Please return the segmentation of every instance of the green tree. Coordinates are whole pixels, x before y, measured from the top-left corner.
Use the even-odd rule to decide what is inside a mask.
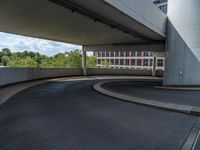
[[[81,67],[82,63],[82,55],[80,50],[77,50],[73,51],[67,52],[67,62],[69,65],[69,67]]]
[[[104,60],[102,63],[102,66],[105,68],[109,68],[111,64],[108,60]]]
[[[88,68],[96,68],[96,60],[97,62],[96,56],[87,56],[87,60],[86,65]]]
[[[2,49],[3,56],[8,56],[8,57],[12,56],[12,54],[10,50],[11,49],[5,48]]]
[[[11,53],[11,51],[9,49],[5,48],[0,51],[0,63],[1,63],[6,66],[6,65],[10,67],[40,67],[47,68],[72,67],[81,67],[82,63],[82,55],[80,50],[76,50],[65,53],[67,54],[59,53],[54,56],[50,57],[48,56],[42,55],[39,53],[34,52],[30,51],[19,52]],[[91,57],[87,57],[87,66],[92,68],[96,67],[96,56],[89,56]]]
[[[1,61],[3,65],[3,66],[7,66],[9,59],[9,57],[7,56],[3,56],[1,57]]]

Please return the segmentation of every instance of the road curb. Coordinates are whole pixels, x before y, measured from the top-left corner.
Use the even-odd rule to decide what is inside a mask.
[[[103,84],[114,82],[123,81],[121,80],[117,80],[113,81],[110,81],[100,82],[93,85],[93,88],[97,91],[103,94],[114,98],[131,103],[148,106],[151,107],[170,111],[183,113],[193,115],[200,116],[200,107],[196,107],[187,105],[176,104],[170,103],[160,102],[152,100],[144,99],[139,98],[126,95],[122,94],[121,94],[107,90],[103,88],[102,87]]]
[[[188,91],[200,91],[200,87],[174,87],[160,86],[152,86],[157,89],[161,89],[174,90]]]

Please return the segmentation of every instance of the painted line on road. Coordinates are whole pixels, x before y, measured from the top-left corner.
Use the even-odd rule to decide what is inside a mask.
[[[93,85],[93,88],[97,91],[105,95],[116,98],[120,100],[121,100],[132,103],[143,105],[160,109],[165,110],[177,112],[179,112],[192,115],[200,115],[200,107],[195,107],[187,105],[176,104],[163,102],[153,101],[155,100],[143,99],[126,95],[117,93],[112,91],[107,90],[103,88],[102,89],[102,85],[113,82],[123,81],[121,80],[116,80],[114,81],[110,81],[100,82]],[[130,80],[125,80],[128,81]],[[130,81],[132,81],[131,79]]]
[[[189,135],[183,145],[181,149],[182,150],[195,150],[196,145],[200,134],[200,117],[194,125]]]
[[[157,89],[162,89],[173,90],[177,90],[190,91],[200,91],[200,87],[174,87],[160,86],[152,86]]]

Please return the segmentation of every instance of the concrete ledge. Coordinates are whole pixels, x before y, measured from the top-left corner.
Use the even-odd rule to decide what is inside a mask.
[[[100,82],[96,84],[93,85],[93,88],[97,91],[108,96],[119,99],[120,100],[136,104],[143,105],[160,109],[171,111],[183,113],[187,114],[200,116],[200,107],[196,107],[192,106],[184,105],[169,103],[161,102],[145,99],[138,98],[117,93],[107,90],[103,88],[102,89],[102,85],[107,83],[116,82],[120,80],[116,80],[114,81],[110,81]],[[133,81],[132,79],[131,81]]]
[[[12,84],[24,82],[33,80],[44,79],[48,79],[62,77],[80,76],[85,75],[91,76],[100,75],[122,75],[147,76],[152,76],[152,71],[150,70],[127,69],[121,69],[101,68],[88,68],[84,69],[80,68],[0,68],[0,87],[5,86]],[[157,71],[155,76],[162,77],[162,71]]]
[[[0,87],[9,85],[10,84],[19,83],[33,80],[44,79],[49,79],[62,77],[79,76],[83,75],[83,71],[82,68],[0,68]]]
[[[169,86],[155,86],[153,87],[157,89],[161,89],[174,90],[181,90],[185,91],[183,90],[188,91],[200,91],[200,87],[187,87],[183,86],[183,87],[178,86],[180,87],[177,87],[173,86],[175,87]]]
[[[112,80],[116,81],[116,80],[120,81],[124,81],[125,80],[127,81],[131,80],[129,81],[138,80],[136,81],[140,80],[144,81],[148,80],[161,81],[162,81],[162,78],[158,77],[154,77],[150,76],[146,77],[148,76],[134,76],[130,75],[132,76],[128,75],[98,75],[96,76],[89,76],[87,77],[93,78],[97,80],[110,80],[114,81]]]

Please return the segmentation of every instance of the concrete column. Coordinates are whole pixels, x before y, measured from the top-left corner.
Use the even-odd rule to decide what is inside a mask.
[[[86,68],[86,51],[84,50],[84,46],[82,46],[82,63],[83,75],[87,75]]]
[[[153,64],[152,72],[152,76],[154,76],[155,78],[156,74],[156,57],[154,55],[153,59],[153,63],[152,66]]]
[[[200,85],[200,18],[200,0],[168,0],[168,13],[167,36],[167,40],[166,63],[165,70],[164,85]]]

